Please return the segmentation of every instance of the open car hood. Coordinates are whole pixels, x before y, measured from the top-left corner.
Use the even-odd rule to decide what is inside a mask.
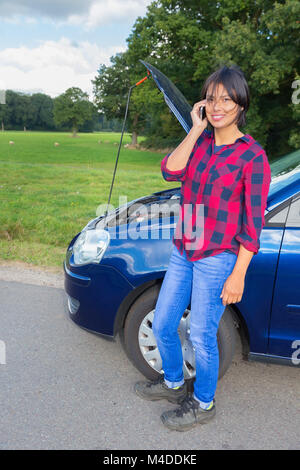
[[[186,132],[187,133],[189,132],[192,126],[192,120],[190,114],[192,107],[188,102],[184,96],[172,82],[161,72],[157,68],[146,62],[140,59],[140,61],[150,72],[156,84],[163,94],[165,99],[166,103],[172,112],[176,117]]]

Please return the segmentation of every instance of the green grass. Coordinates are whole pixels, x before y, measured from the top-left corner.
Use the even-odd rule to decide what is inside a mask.
[[[16,260],[40,266],[54,266],[61,267],[68,243],[90,219],[97,217],[97,207],[107,203],[120,137],[120,133],[105,133],[79,134],[77,139],[66,133],[25,132],[4,131],[0,133],[0,260]],[[111,200],[111,204],[116,208],[119,204],[119,196],[126,196],[128,201],[154,192],[172,187],[170,183],[163,180],[159,165],[164,154],[125,148],[125,144],[130,143],[130,136],[124,134]],[[53,146],[56,141],[60,146]],[[9,141],[15,142],[10,146]]]

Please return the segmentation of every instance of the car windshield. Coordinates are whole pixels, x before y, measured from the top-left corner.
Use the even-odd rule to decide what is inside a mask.
[[[285,186],[289,185],[298,180],[300,184],[300,149],[291,153],[279,158],[272,162],[270,164],[272,179],[269,194],[273,194]]]
[[[272,176],[274,179],[281,176],[291,172],[300,168],[300,149],[277,159],[273,162],[270,165]]]

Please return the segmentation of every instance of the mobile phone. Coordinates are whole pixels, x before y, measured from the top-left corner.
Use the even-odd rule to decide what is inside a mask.
[[[201,106],[200,109],[200,116],[201,120],[204,120],[206,117],[205,106]]]

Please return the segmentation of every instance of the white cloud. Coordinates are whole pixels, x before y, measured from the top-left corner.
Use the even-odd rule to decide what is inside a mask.
[[[133,21],[138,16],[145,14],[147,5],[148,5],[152,2],[148,0],[98,0],[92,2],[89,9],[85,14],[81,15],[74,14],[69,16],[68,22],[72,24],[84,24],[85,27],[89,29],[114,21],[121,21],[124,19],[129,20],[131,17]]]
[[[65,23],[79,25],[89,29],[111,22],[126,21],[133,22],[137,16],[145,15],[147,7],[153,0],[85,0],[84,2],[81,0],[17,0],[0,0],[0,17],[8,22],[21,23],[25,18],[29,18],[29,21],[33,21],[37,18],[44,18],[61,24]]]
[[[31,49],[23,46],[18,48],[8,48],[0,51],[1,77],[1,88],[29,92],[36,90],[40,90],[54,97],[64,92],[67,88],[75,86],[89,93],[92,98],[92,87],[91,80],[95,78],[100,64],[110,65],[110,57],[125,50],[125,47],[117,46],[109,48],[104,48],[86,41],[77,43],[63,37],[58,41],[47,41],[43,42],[37,47]]]
[[[77,86],[86,91],[92,96],[92,87],[91,80],[95,78],[100,64],[110,65],[110,57],[125,50],[125,46],[100,47],[96,42],[88,41],[82,41],[78,43],[64,37],[59,40],[49,40],[41,42],[35,47],[26,47],[26,41],[31,38],[27,27],[22,46],[0,49],[0,73],[1,79],[0,88],[31,92],[41,90],[53,97],[63,92],[69,87]],[[33,24],[35,28],[41,27],[46,23],[52,23],[55,27],[63,25],[75,25],[79,29],[94,30],[98,27],[97,37],[101,36],[101,25],[113,24],[117,30],[119,21],[133,24],[137,16],[146,14],[146,8],[153,0],[13,0],[0,0],[0,20],[16,25]]]

